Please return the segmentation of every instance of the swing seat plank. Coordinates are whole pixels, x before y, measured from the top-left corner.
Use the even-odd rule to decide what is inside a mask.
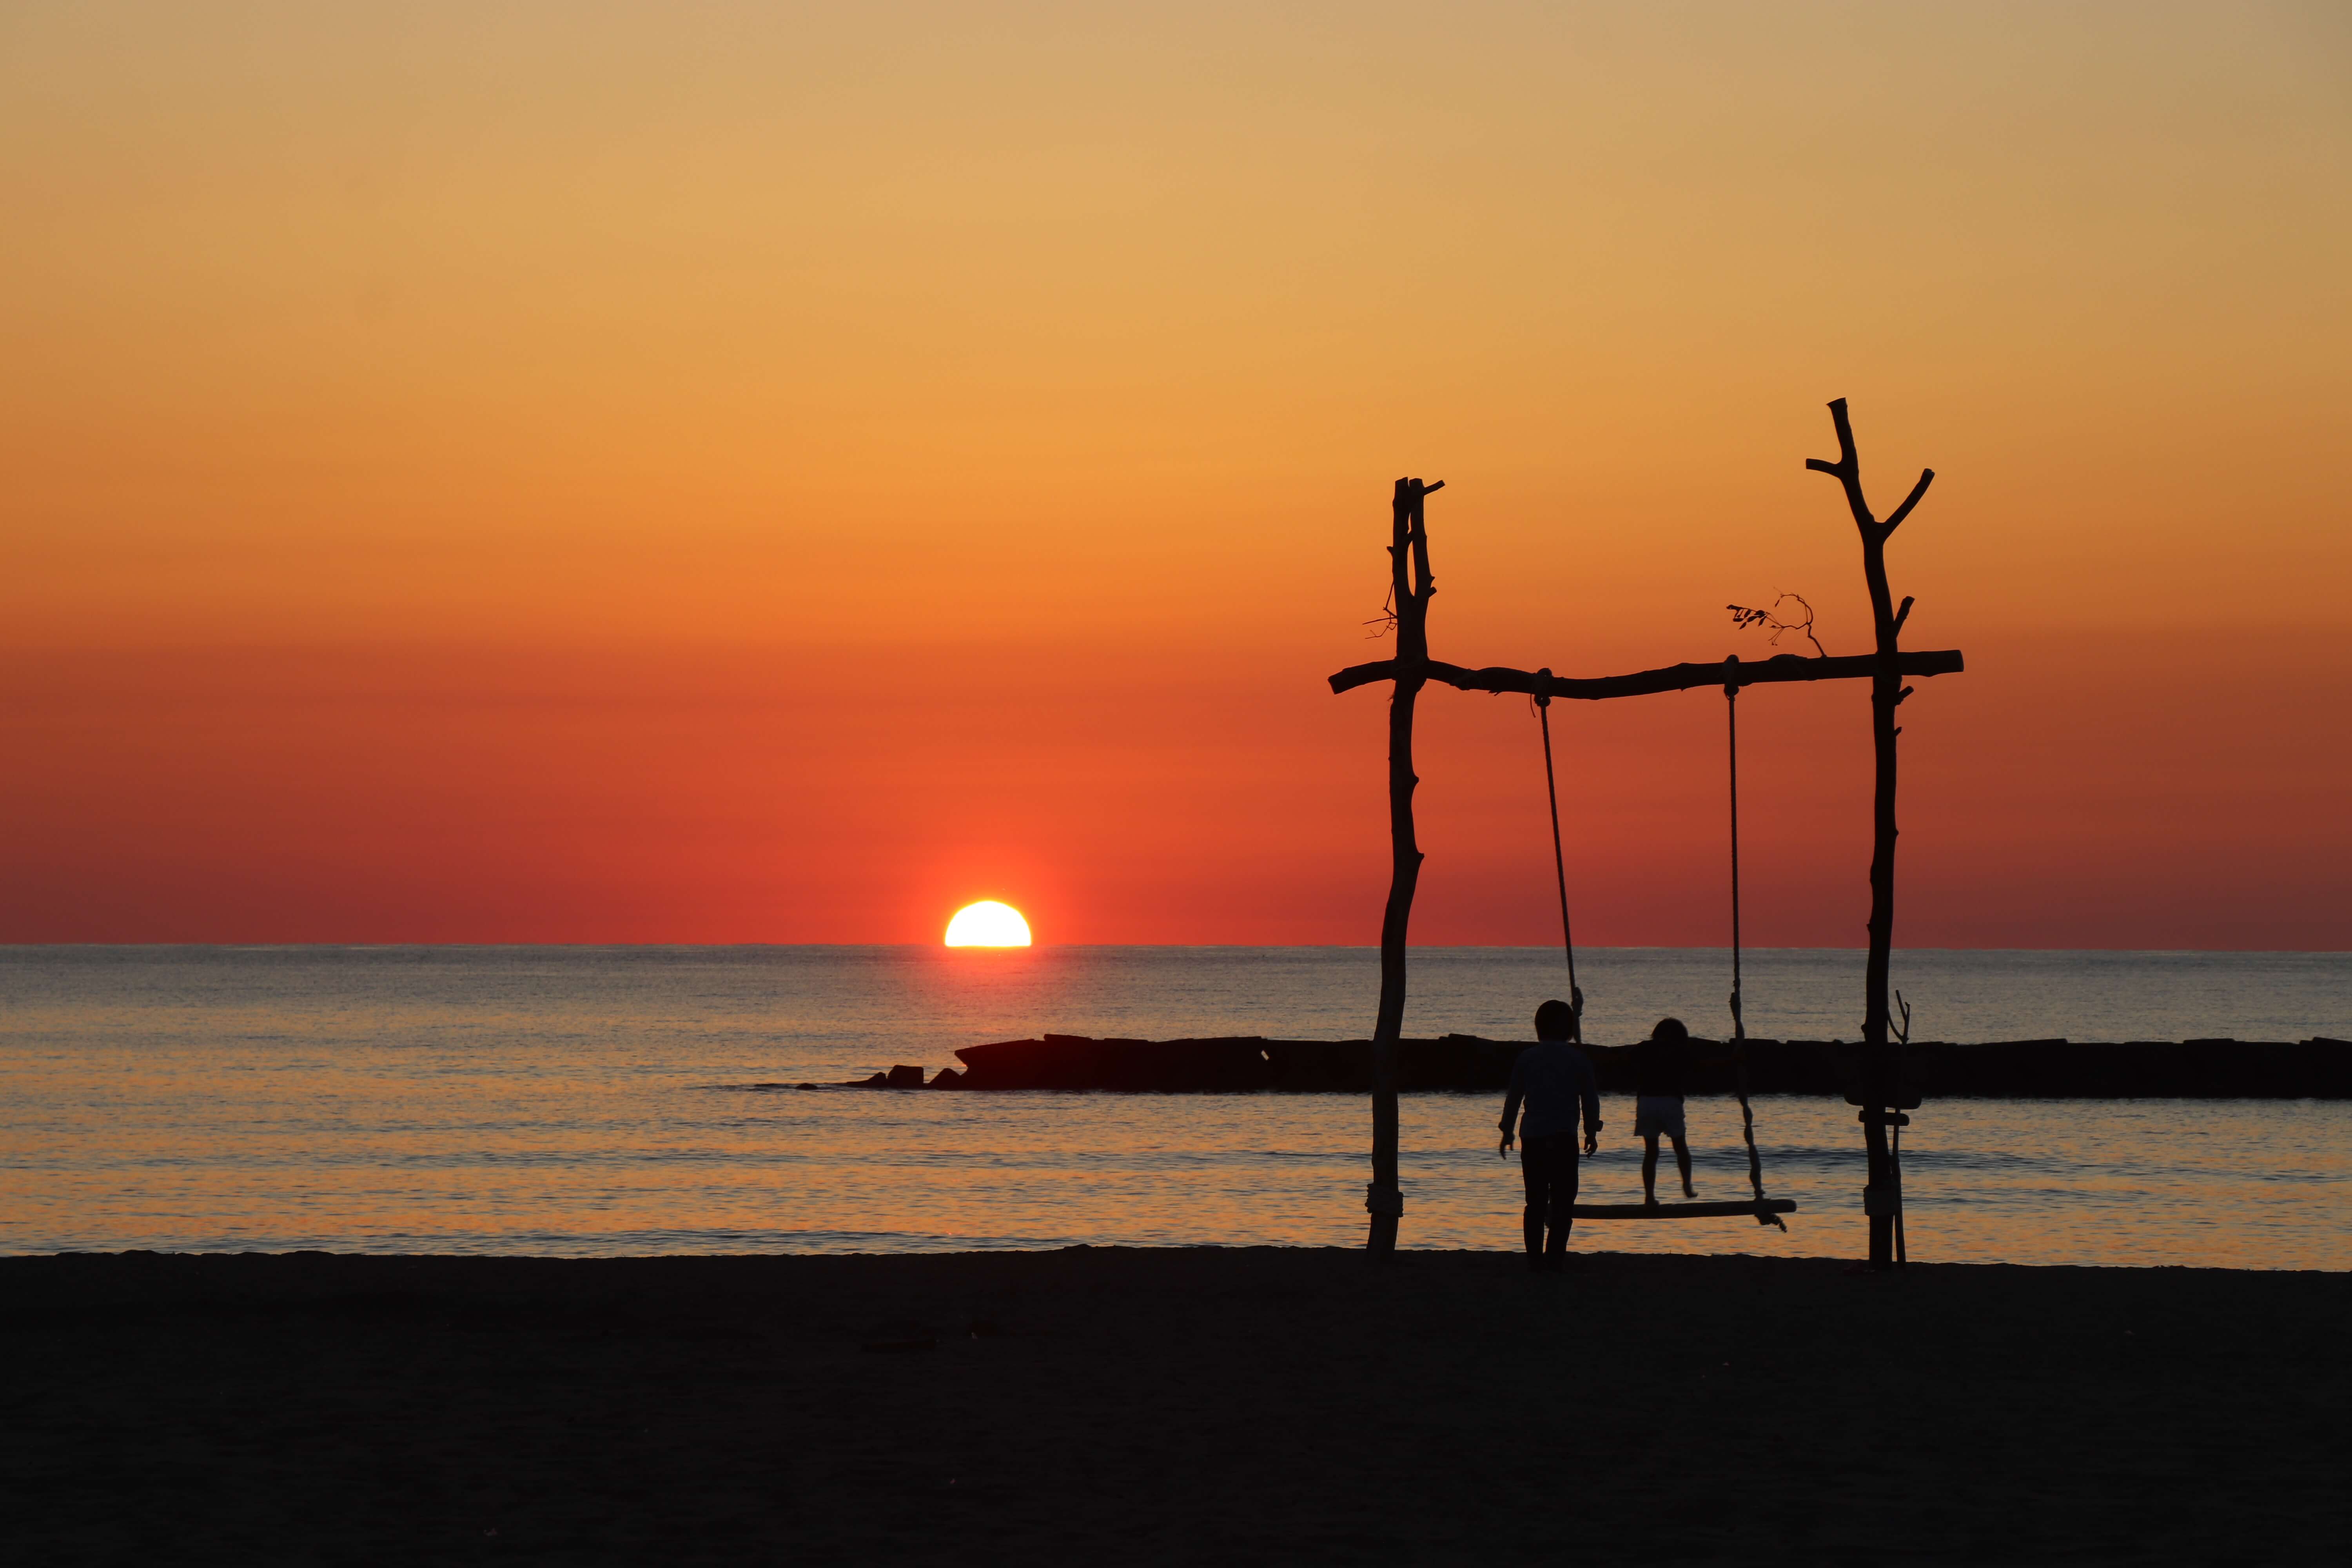
[[[1762,1214],[1786,1214],[1795,1212],[1798,1206],[1793,1199],[1773,1198],[1760,1201],[1687,1202],[1650,1205],[1640,1203],[1605,1204],[1579,1204],[1571,1206],[1571,1215],[1578,1219],[1668,1219],[1717,1217],[1750,1217]]]

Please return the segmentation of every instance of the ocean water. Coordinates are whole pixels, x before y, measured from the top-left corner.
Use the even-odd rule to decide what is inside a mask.
[[[761,1086],[835,1082],[896,1063],[950,1066],[955,1047],[1034,1034],[1365,1036],[1378,987],[1370,949],[492,948],[0,948],[0,1250],[345,1250],[589,1255],[1219,1244],[1352,1245],[1360,1239],[1369,1110],[1356,1096],[884,1093]],[[1930,1259],[2352,1268],[2352,1102],[1974,1101],[1927,1105],[1904,1141],[1911,1253]],[[1921,1039],[2352,1037],[2352,955],[1908,952],[1895,964]],[[1580,1247],[1853,1256],[1863,1246],[1861,1142],[1852,1110],[1835,1101],[1764,1096],[1756,1110],[1769,1191],[1801,1203],[1787,1235],[1745,1221],[1580,1222]],[[1496,1155],[1492,1096],[1424,1095],[1404,1100],[1405,1246],[1512,1247],[1517,1240],[1517,1173]],[[1566,989],[1554,951],[1431,949],[1414,953],[1408,1032],[1524,1036],[1535,1003]],[[1668,1012],[1719,1034],[1728,964],[1719,950],[1596,950],[1579,955],[1592,1039],[1625,1042]],[[1860,952],[1762,951],[1746,961],[1749,1028],[1760,1036],[1852,1037],[1859,1031]],[[1695,1099],[1688,1113],[1702,1197],[1746,1194],[1736,1104]],[[1583,1172],[1588,1199],[1640,1195],[1630,1104],[1610,1102],[1602,1152]]]

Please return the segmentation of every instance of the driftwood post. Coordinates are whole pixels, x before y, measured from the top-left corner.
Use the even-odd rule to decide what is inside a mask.
[[[1926,468],[1904,501],[1884,523],[1875,520],[1865,500],[1846,403],[1841,398],[1829,405],[1841,449],[1837,460],[1807,459],[1806,468],[1838,478],[1860,534],[1875,631],[1876,668],[1871,679],[1874,755],[1874,835],[1861,1089],[1867,1167],[1865,1198],[1871,1268],[1884,1269],[1894,1264],[1895,1227],[1901,1206],[1899,1178],[1888,1151],[1886,1114],[1897,1098],[1895,1053],[1890,1042],[1889,981],[1894,910],[1897,765],[1895,709],[1912,691],[1903,684],[1898,637],[1914,600],[1893,604],[1885,563],[1885,544],[1923,497],[1935,475]]]
[[[1368,1250],[1378,1258],[1393,1254],[1403,1205],[1399,1181],[1398,1058],[1407,987],[1407,946],[1411,910],[1423,857],[1417,847],[1412,800],[1418,782],[1412,765],[1412,726],[1417,698],[1426,679],[1428,605],[1433,591],[1424,514],[1424,497],[1443,487],[1415,479],[1399,479],[1392,497],[1391,587],[1397,639],[1389,730],[1389,784],[1392,874],[1381,929],[1381,990],[1371,1051],[1373,1134],[1371,1181],[1367,1184]]]

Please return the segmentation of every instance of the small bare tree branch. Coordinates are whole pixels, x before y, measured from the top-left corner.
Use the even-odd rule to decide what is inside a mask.
[[[1732,615],[1735,626],[1739,627],[1762,626],[1770,629],[1769,644],[1776,647],[1784,632],[1801,632],[1813,646],[1819,657],[1829,657],[1814,632],[1815,610],[1802,595],[1776,590],[1778,595],[1769,608],[1759,609],[1732,605],[1727,606]],[[1781,604],[1792,600],[1802,608],[1801,620],[1784,617],[1780,614]]]
[[[1840,446],[1840,456],[1836,460],[1807,459],[1806,469],[1829,474],[1840,479],[1855,522],[1866,532],[1874,532],[1883,540],[1906,520],[1927,490],[1935,477],[1932,468],[1924,469],[1917,482],[1889,519],[1881,524],[1868,508],[1859,474],[1859,463],[1845,401],[1841,398],[1829,405]]]
[[[1935,478],[1933,468],[1923,468],[1920,478],[1906,499],[1884,525],[1886,531],[1891,533],[1911,512],[1927,491]]]
[[[1840,480],[1853,517],[1861,530],[1866,534],[1877,531],[1880,526],[1867,506],[1859,475],[1859,463],[1845,399],[1836,399],[1829,405],[1840,447],[1840,456],[1836,460],[1807,459],[1806,468],[1832,475]]]

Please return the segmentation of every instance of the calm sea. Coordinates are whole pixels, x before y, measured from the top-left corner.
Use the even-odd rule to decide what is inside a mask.
[[[924,1250],[1101,1244],[1354,1244],[1361,1235],[1367,1106],[1356,1097],[894,1093],[755,1087],[856,1077],[894,1063],[950,1066],[955,1047],[1042,1032],[1360,1037],[1369,1031],[1378,977],[1370,949],[491,948],[0,948],[0,1252],[142,1248],[606,1254]],[[2352,1103],[2147,1101],[1930,1103],[1904,1142],[1912,1253],[1927,1259],[2352,1268]],[[2352,955],[1911,952],[1896,963],[1922,1039],[2352,1037]],[[1851,1255],[1861,1246],[1859,1131],[1841,1103],[1769,1097],[1757,1102],[1769,1190],[1801,1202],[1787,1237],[1744,1220],[1580,1225],[1584,1247]],[[1515,1246],[1517,1171],[1495,1156],[1491,1097],[1431,1094],[1404,1103],[1408,1246]],[[1438,948],[1415,953],[1409,1032],[1524,1036],[1534,1004],[1566,988],[1556,952]],[[1719,1034],[1727,959],[1719,951],[1595,950],[1580,957],[1592,1039],[1622,1043],[1668,1012]],[[1757,1035],[1853,1038],[1858,1029],[1860,953],[1774,951],[1748,958],[1748,1020]],[[1736,1105],[1708,1099],[1690,1107],[1702,1197],[1744,1195]],[[1589,1198],[1638,1197],[1638,1163],[1617,1137],[1584,1172]],[[1630,1105],[1605,1107],[1612,1133],[1631,1129]]]

